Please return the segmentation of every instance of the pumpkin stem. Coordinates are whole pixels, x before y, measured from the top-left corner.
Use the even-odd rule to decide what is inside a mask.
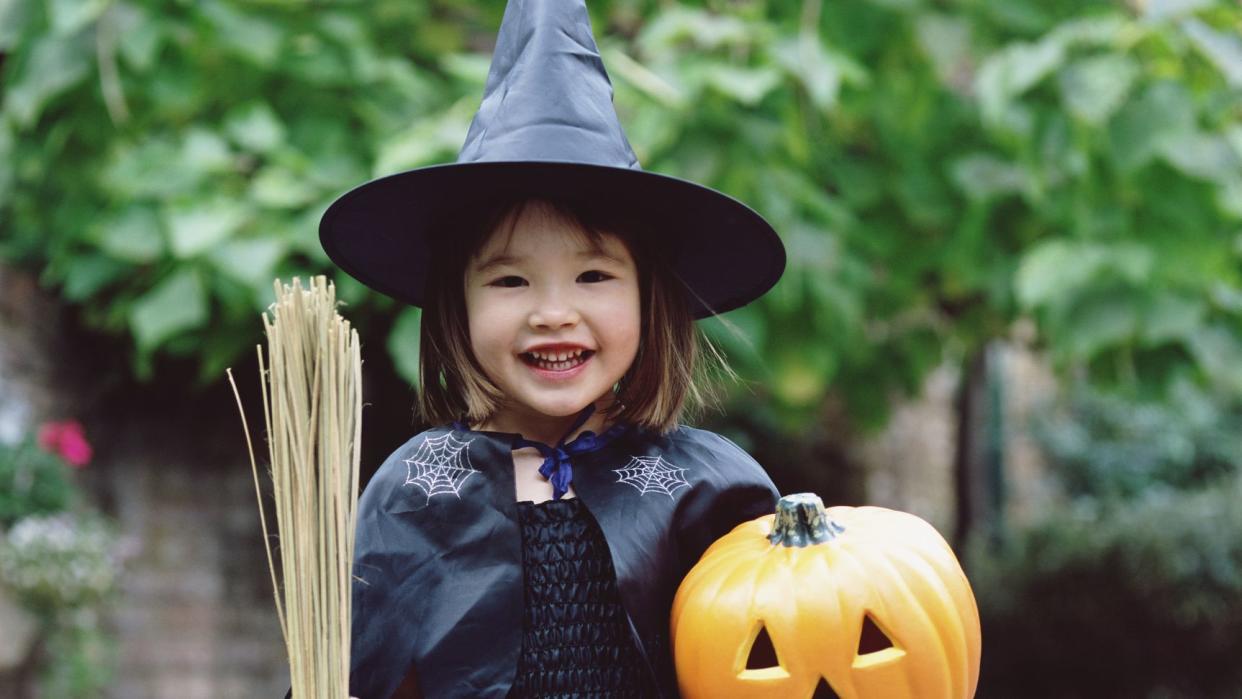
[[[820,497],[812,493],[799,493],[781,497],[777,504],[773,528],[768,538],[773,545],[779,544],[788,547],[804,547],[823,543],[831,540],[845,530],[841,525],[830,519]]]

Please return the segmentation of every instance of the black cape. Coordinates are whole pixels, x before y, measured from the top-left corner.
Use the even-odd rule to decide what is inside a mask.
[[[378,470],[359,500],[354,573],[350,694],[361,699],[387,699],[413,667],[424,696],[445,699],[456,697],[505,697],[514,681],[522,640],[523,590],[521,534],[517,516],[512,449],[517,435],[440,427],[418,435],[396,450]],[[773,511],[778,494],[769,477],[751,457],[723,436],[682,426],[664,435],[632,429],[593,451],[572,456],[574,490],[601,526],[613,559],[620,595],[639,647],[663,696],[678,696],[668,636],[669,618],[675,589],[708,545],[739,523]]]

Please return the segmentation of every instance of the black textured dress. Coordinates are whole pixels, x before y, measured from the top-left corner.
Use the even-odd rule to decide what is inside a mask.
[[[509,698],[646,697],[655,695],[645,663],[635,645],[629,623],[619,597],[616,576],[607,544],[596,520],[577,498],[538,502],[522,501],[517,504],[522,534],[525,607],[522,644],[517,673]]]

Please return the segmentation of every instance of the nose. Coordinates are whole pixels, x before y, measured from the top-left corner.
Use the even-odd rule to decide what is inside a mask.
[[[540,300],[538,304],[531,312],[528,320],[531,328],[541,330],[553,330],[576,326],[580,321],[580,314],[567,301],[562,294],[546,294]]]

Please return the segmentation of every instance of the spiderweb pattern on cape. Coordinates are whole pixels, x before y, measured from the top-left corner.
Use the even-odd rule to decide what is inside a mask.
[[[452,494],[460,498],[460,491],[467,479],[478,472],[473,466],[469,457],[468,446],[474,440],[464,441],[458,440],[450,432],[438,437],[427,437],[418,447],[413,455],[404,461],[407,466],[407,477],[404,485],[415,485],[427,495],[428,500],[437,495]]]
[[[687,469],[677,467],[658,456],[632,456],[626,466],[613,470],[619,477],[618,482],[629,484],[638,490],[641,496],[651,492],[664,494],[672,498],[675,491],[682,487],[689,487],[689,482],[681,476]]]

